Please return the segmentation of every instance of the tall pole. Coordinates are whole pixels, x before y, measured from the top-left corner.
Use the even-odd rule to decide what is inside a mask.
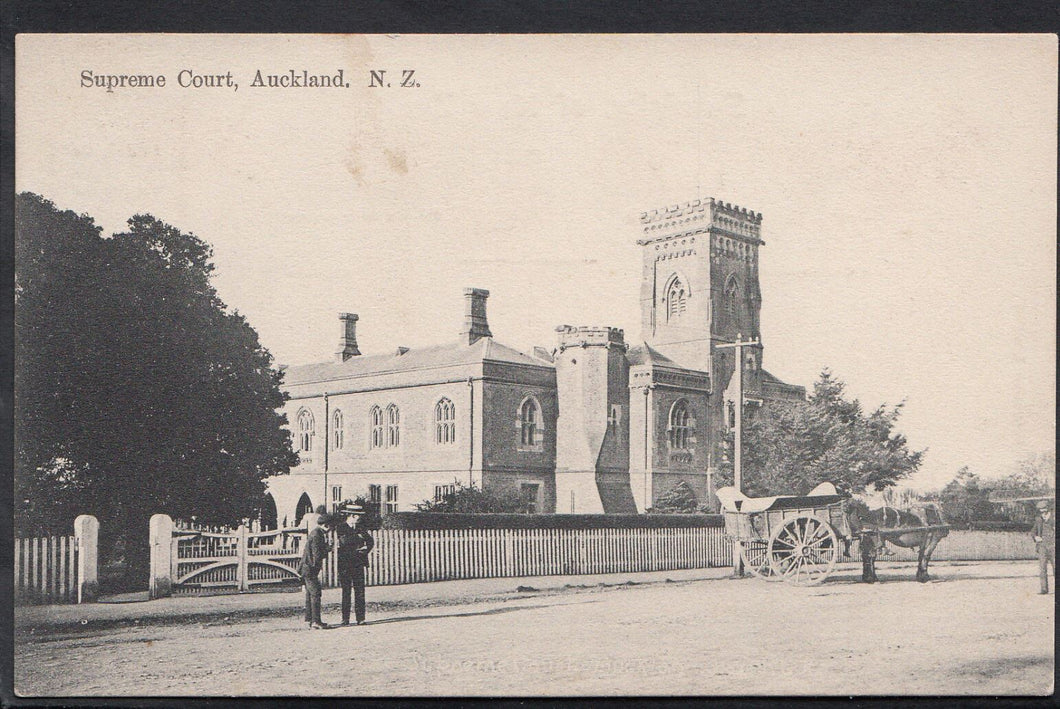
[[[734,485],[738,491],[742,491],[742,416],[744,399],[743,392],[743,347],[758,345],[758,340],[742,340],[742,334],[737,333],[736,342],[714,345],[718,349],[734,348],[735,352],[735,363],[734,374],[736,378],[734,409],[735,409],[734,436]]]
[[[714,346],[720,349],[734,348],[735,352],[735,363],[734,374],[736,378],[734,410],[735,415],[734,428],[734,487],[742,493],[742,424],[743,402],[743,346],[748,345],[757,345],[759,341],[755,340],[742,341],[742,333],[738,333],[735,342]],[[743,563],[740,552],[740,543],[733,543],[733,575],[741,578],[744,574]]]

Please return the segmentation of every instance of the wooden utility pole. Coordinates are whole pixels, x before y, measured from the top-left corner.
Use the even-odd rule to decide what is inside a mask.
[[[738,333],[735,342],[715,345],[715,349],[722,349],[735,348],[735,368],[734,373],[736,377],[734,443],[734,485],[738,491],[742,491],[742,417],[744,400],[743,391],[743,369],[744,365],[743,346],[755,346],[759,345],[759,340],[742,340],[742,334]]]
[[[713,345],[718,349],[735,349],[735,365],[734,374],[736,378],[734,436],[734,485],[738,492],[742,492],[742,436],[743,394],[743,371],[744,365],[743,346],[759,345],[759,340],[742,340],[742,334],[738,332],[735,342]],[[734,576],[743,576],[743,561],[740,554],[740,542],[733,542],[733,560]]]

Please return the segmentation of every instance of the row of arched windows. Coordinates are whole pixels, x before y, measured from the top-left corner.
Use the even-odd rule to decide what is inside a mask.
[[[392,403],[384,409],[377,405],[372,407],[369,412],[370,429],[369,446],[373,449],[394,448],[401,444],[401,416],[399,407]],[[543,425],[540,405],[533,396],[527,396],[520,405],[517,424],[520,431],[520,447],[531,448],[540,446],[543,441]],[[434,443],[441,445],[455,444],[457,437],[456,406],[449,398],[441,398],[434,407]],[[301,409],[297,417],[298,446],[299,452],[308,453],[312,451],[316,420],[308,409]],[[331,414],[331,450],[340,450],[344,448],[344,414],[339,408]]]

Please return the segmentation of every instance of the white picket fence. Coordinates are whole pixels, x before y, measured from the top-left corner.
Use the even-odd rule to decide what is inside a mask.
[[[1031,560],[1037,558],[1035,544],[1028,532],[1005,531],[951,530],[948,535],[941,540],[932,556],[933,561]],[[887,548],[895,554],[880,557],[880,561],[917,561],[918,550],[901,548],[888,544]],[[851,552],[855,559],[860,559],[856,541],[851,546]]]
[[[14,539],[14,586],[16,600],[21,603],[60,603],[77,601],[77,547],[74,535]]]
[[[556,575],[575,575],[700,568],[731,564],[731,543],[720,528],[550,529],[379,530],[372,533],[376,543],[366,573],[366,585],[374,586],[464,579]],[[216,588],[239,590],[297,580],[295,571],[306,535],[305,529],[287,529],[257,533],[242,528],[225,533],[172,529],[172,545],[151,545],[169,558],[153,567],[169,569],[169,579],[154,580],[160,596],[166,588],[176,591]],[[322,581],[329,586],[337,585],[336,545],[332,536],[332,548],[322,571]]]

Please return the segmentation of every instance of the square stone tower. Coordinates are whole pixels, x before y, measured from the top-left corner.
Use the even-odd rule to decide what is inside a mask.
[[[758,250],[764,243],[761,238],[762,214],[710,198],[641,213],[642,238],[636,242],[642,249],[642,273],[641,296],[643,337],[647,343],[681,365],[709,373],[715,382],[726,382],[729,376],[715,371],[711,342],[730,342],[740,333],[744,339],[758,338],[761,301],[758,272]]]

